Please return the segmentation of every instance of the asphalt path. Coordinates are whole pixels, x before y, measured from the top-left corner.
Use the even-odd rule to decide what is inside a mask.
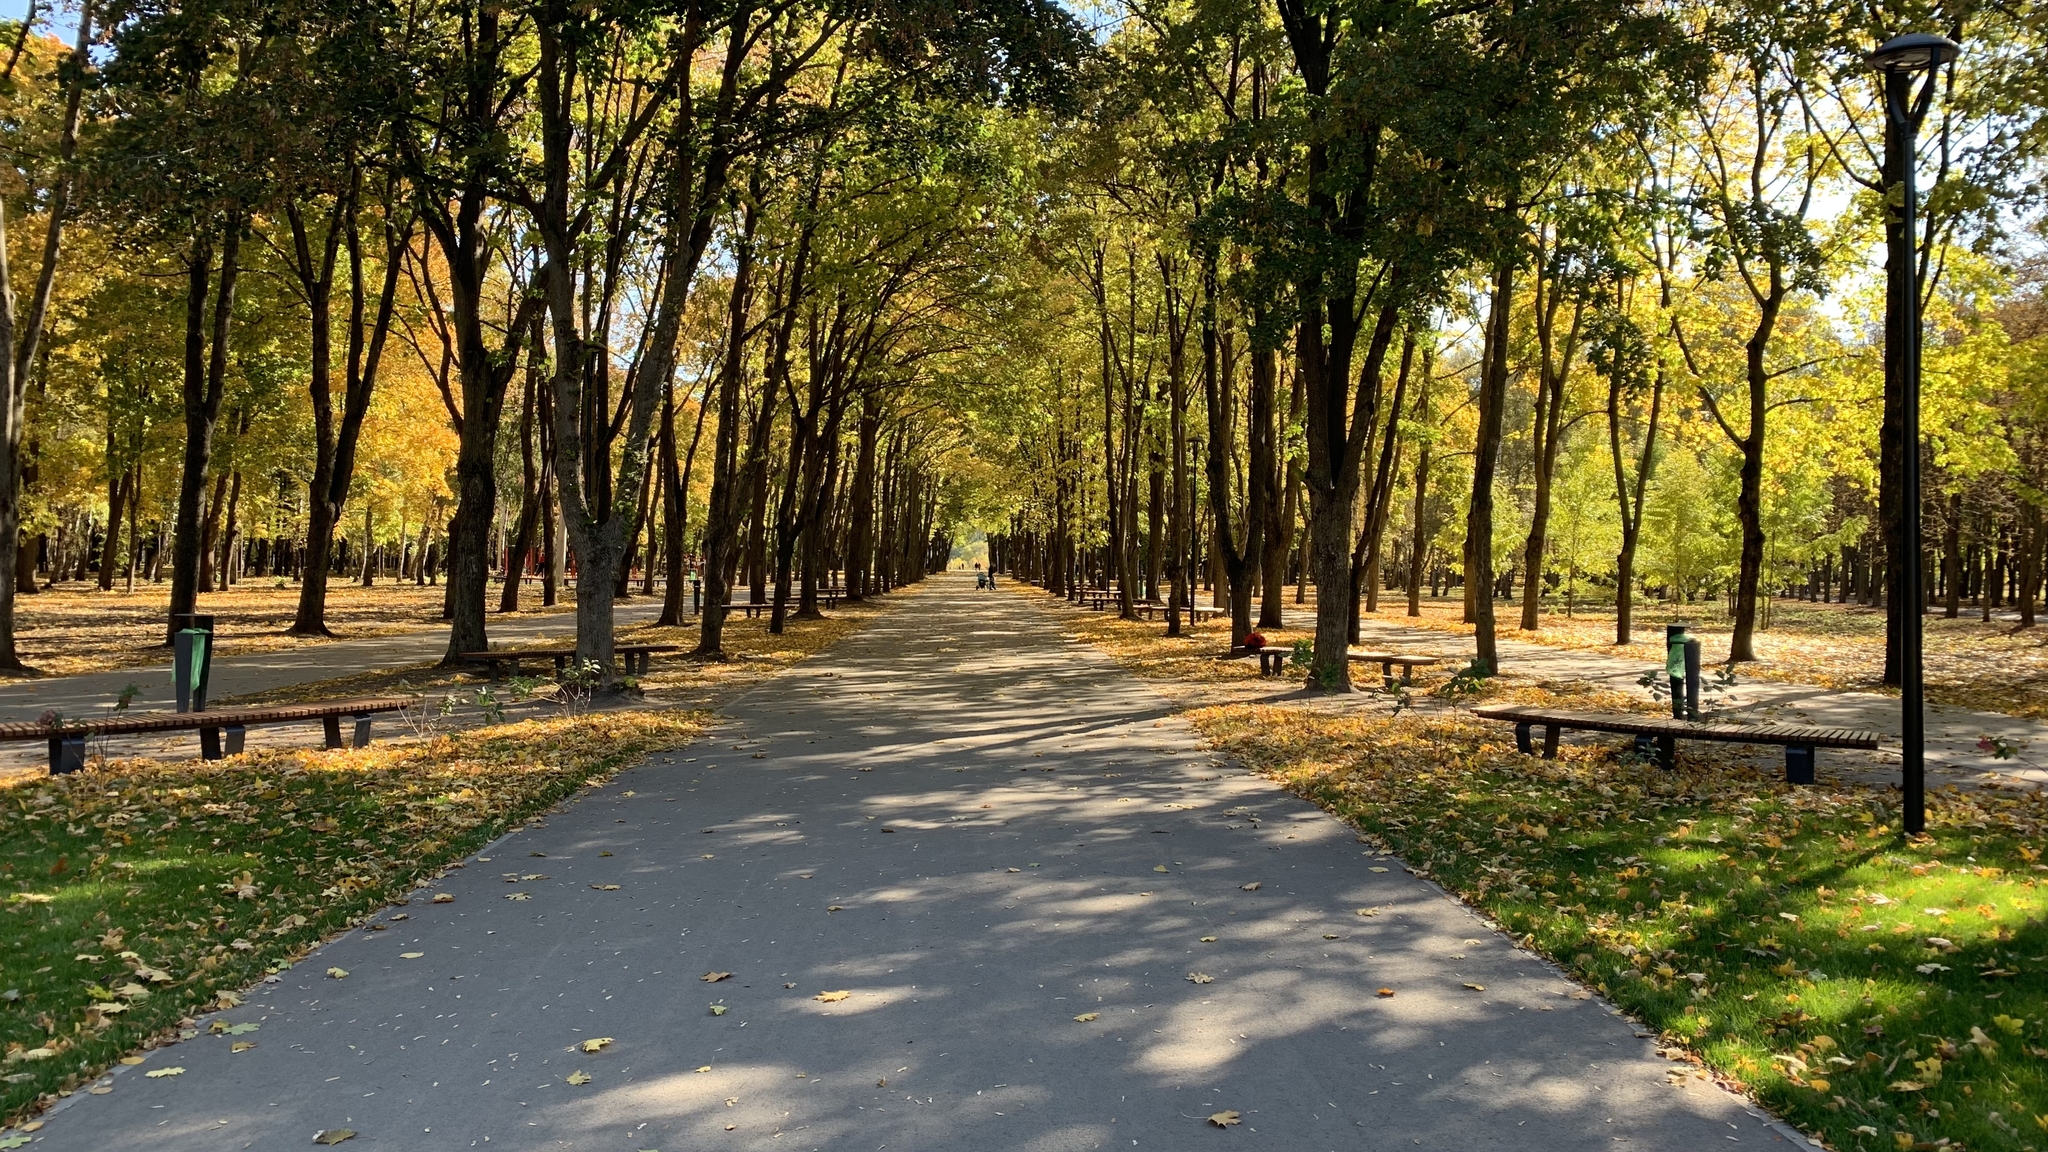
[[[1661,1059],[1636,1027],[1337,821],[1210,754],[1161,698],[1091,649],[1061,637],[1050,606],[942,576],[850,640],[740,697],[704,743],[655,756],[499,842],[256,990],[242,1008],[199,1021],[194,1038],[156,1050],[56,1109],[33,1148],[50,1152],[163,1152],[308,1146],[317,1131],[353,1130],[348,1148],[1056,1150],[1257,1146],[1279,1149],[1675,1149],[1788,1146],[1787,1132],[1733,1096]],[[257,1030],[210,1035],[215,1019]]]

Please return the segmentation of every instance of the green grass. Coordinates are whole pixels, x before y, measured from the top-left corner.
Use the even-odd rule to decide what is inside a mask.
[[[0,931],[9,945],[0,954],[0,1116],[12,1119],[84,1084],[122,1054],[189,1029],[193,1013],[240,1002],[236,992],[395,899],[494,836],[653,750],[687,744],[702,728],[704,713],[668,710],[602,713],[470,730],[424,742],[330,752],[267,752],[218,763],[127,763],[0,790]]]
[[[1684,756],[1673,773],[1598,749],[1572,749],[1550,762],[1514,753],[1505,727],[1459,718],[1320,715],[1235,705],[1192,714],[1219,744],[1364,830],[1659,1031],[1682,1056],[1743,1085],[1777,1113],[1846,1150],[2048,1148],[2048,866],[2048,799],[2036,794],[1942,792],[1930,799],[1930,835],[1908,842],[1899,835],[1893,795],[1855,786],[1790,788],[1728,755]]]

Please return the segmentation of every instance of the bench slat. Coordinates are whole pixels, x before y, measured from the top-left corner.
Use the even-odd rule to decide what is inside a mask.
[[[194,713],[149,713],[68,720],[54,727],[22,722],[0,724],[0,741],[44,739],[59,736],[111,735],[221,728],[396,711],[415,704],[416,696],[387,696],[299,705],[231,707]]]
[[[1730,742],[1809,745],[1840,748],[1877,749],[1880,738],[1874,733],[1849,729],[1810,727],[1781,724],[1738,724],[1723,722],[1698,722],[1669,718],[1509,706],[1487,706],[1473,709],[1475,715],[1487,719],[1597,731]]]

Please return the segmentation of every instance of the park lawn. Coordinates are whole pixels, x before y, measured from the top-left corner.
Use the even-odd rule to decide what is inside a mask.
[[[12,1119],[84,1085],[123,1054],[189,1034],[195,1013],[239,1003],[238,990],[299,959],[317,944],[388,903],[424,898],[433,877],[473,849],[653,751],[686,745],[703,730],[707,712],[642,709],[557,716],[360,749],[259,752],[217,763],[126,761],[71,776],[39,779],[0,791],[0,930],[8,944],[0,956],[0,1119]]]
[[[1931,614],[1925,621],[1926,694],[1931,703],[1993,711],[2029,719],[2048,719],[2048,628],[2022,629],[2007,621],[1983,622],[1967,611],[1954,620]],[[1738,666],[1741,677],[1841,689],[1892,692],[1882,686],[1885,633],[1885,611],[1858,606],[1781,600],[1772,602],[1770,626],[1755,635],[1758,662]],[[1646,603],[1638,605],[1632,645],[1613,645],[1613,606],[1579,606],[1574,616],[1546,609],[1540,630],[1526,633],[1516,628],[1520,604],[1497,603],[1501,637],[1565,649],[1584,649],[1639,659],[1646,669],[1663,666],[1663,624],[1682,623],[1703,639],[1703,656],[1710,665],[1726,661],[1731,628],[1724,606],[1717,600],[1686,604]],[[1369,617],[1392,624],[1470,636],[1474,626],[1463,622],[1460,601],[1425,600],[1420,617],[1407,617],[1405,603],[1395,598]]]
[[[2048,798],[2032,793],[1945,790],[1930,798],[1929,836],[1906,842],[1897,829],[1896,796],[1859,787],[1788,787],[1734,756],[1682,754],[1673,773],[1600,746],[1566,746],[1554,762],[1515,753],[1506,728],[1455,715],[1319,714],[1291,707],[1234,704],[1192,710],[1188,715],[1217,746],[1354,825],[1658,1031],[1673,1053],[1743,1086],[1779,1114],[1846,1150],[2048,1148],[2048,845]]]
[[[1514,752],[1510,727],[1478,721],[1436,695],[1449,676],[1437,669],[1395,707],[1393,695],[1301,696],[1259,676],[1249,660],[1219,660],[1228,632],[1210,623],[1189,639],[1165,639],[1162,626],[1074,610],[1061,627],[1150,679],[1215,746],[1349,822],[1659,1032],[1668,1055],[1754,1095],[1779,1114],[1845,1150],[2048,1148],[2048,794],[1946,789],[1930,797],[1929,836],[1909,842],[1898,831],[1897,792],[1841,781],[1797,789],[1779,782],[1775,751],[1683,744],[1673,773],[1600,745],[1565,744],[1554,762]],[[1513,676],[1484,682],[1464,700],[1657,711],[1648,697]]]
[[[168,584],[143,584],[130,594],[119,585],[105,593],[88,583],[66,583],[18,598],[17,639],[24,660],[44,675],[70,675],[163,664],[169,659],[163,641],[169,598]],[[297,611],[298,585],[252,578],[227,591],[201,595],[198,611],[215,615],[217,654],[231,656],[290,650],[329,643],[328,639],[286,635]],[[365,588],[354,582],[334,581],[327,592],[327,621],[335,639],[356,639],[445,627],[440,617],[446,590],[442,587],[391,581]],[[573,612],[573,596],[544,609],[536,588],[519,616]],[[498,584],[493,583],[489,601],[495,605]]]

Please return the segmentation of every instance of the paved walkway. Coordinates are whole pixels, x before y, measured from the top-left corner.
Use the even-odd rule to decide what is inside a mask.
[[[337,940],[221,1018],[261,1025],[250,1053],[203,1033],[109,1076],[110,1094],[73,1096],[39,1134],[47,1152],[165,1152],[306,1146],[317,1129],[350,1128],[360,1148],[989,1150],[1186,1149],[1208,1141],[1280,1149],[1675,1149],[1786,1147],[1784,1132],[1704,1080],[1670,1084],[1649,1039],[1394,860],[1366,853],[1347,827],[1243,771],[1217,764],[1160,698],[1094,652],[1062,640],[1050,604],[974,591],[964,576],[946,576],[862,634],[740,698],[705,744],[656,757],[471,859],[437,885],[454,903],[414,899],[404,920]],[[1243,1119],[1228,1135],[1207,1124],[1227,1109]]]

